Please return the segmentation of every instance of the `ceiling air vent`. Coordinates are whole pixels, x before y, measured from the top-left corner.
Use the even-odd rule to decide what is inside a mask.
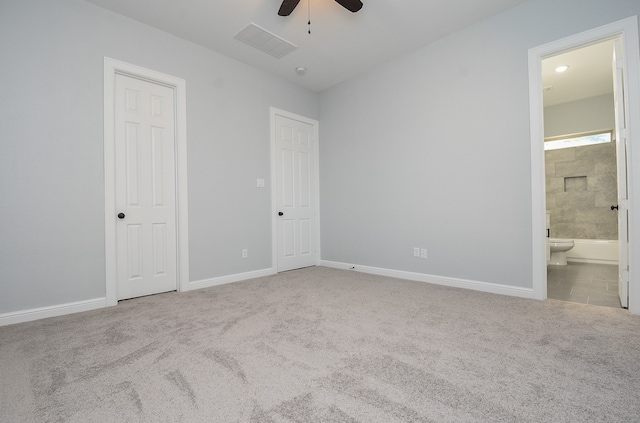
[[[268,31],[253,23],[250,23],[235,36],[235,38],[248,44],[276,58],[281,58],[292,51],[297,48],[297,46],[287,41]]]

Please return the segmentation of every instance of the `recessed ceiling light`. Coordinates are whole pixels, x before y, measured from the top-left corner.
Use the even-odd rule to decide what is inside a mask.
[[[555,69],[556,72],[561,73],[566,72],[564,71],[568,70],[569,66],[565,65],[561,65],[556,68]]]
[[[306,72],[306,68],[302,66],[300,66],[296,68],[296,73],[299,75],[304,75]]]

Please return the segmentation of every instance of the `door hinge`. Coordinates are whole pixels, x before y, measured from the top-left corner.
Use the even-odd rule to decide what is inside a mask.
[[[618,129],[618,133],[620,138],[620,140],[625,146],[626,144],[627,137],[626,132],[626,128],[624,127]]]
[[[624,269],[621,269],[621,276],[622,280],[628,283],[629,279],[629,271],[628,267]]]

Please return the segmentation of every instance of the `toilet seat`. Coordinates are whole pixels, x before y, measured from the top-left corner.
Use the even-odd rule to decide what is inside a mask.
[[[550,245],[559,247],[566,246],[571,246],[573,247],[575,245],[573,240],[567,239],[550,239]]]

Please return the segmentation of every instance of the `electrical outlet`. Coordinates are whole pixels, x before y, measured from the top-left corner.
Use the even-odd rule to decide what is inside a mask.
[[[414,247],[413,249],[413,253],[414,257],[420,257],[420,249],[418,247]]]
[[[420,250],[420,258],[425,259],[427,258],[427,249],[424,249],[424,248]]]
[[[248,258],[248,251],[247,249],[243,249],[242,252],[242,258],[244,259]]]

